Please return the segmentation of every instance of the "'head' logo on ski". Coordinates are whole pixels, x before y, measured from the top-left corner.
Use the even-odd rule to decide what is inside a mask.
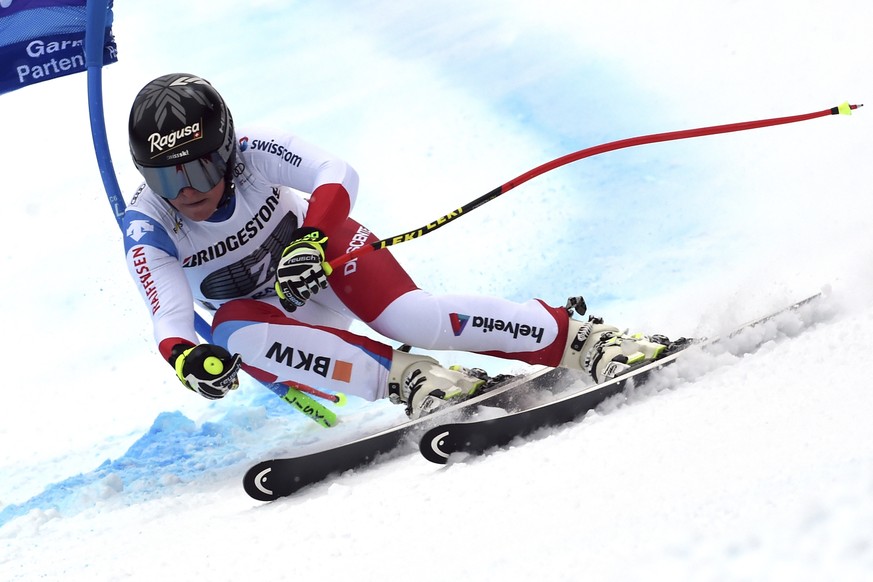
[[[460,336],[466,326],[470,316],[461,314],[454,313],[450,313],[449,315],[453,331],[455,336]]]

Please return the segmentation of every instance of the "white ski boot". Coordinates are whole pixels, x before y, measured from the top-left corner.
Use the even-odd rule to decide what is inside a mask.
[[[614,326],[606,325],[599,318],[593,318],[587,322],[570,319],[569,335],[560,367],[585,370],[596,383],[601,383],[659,358],[671,343],[666,337],[658,335],[652,336],[645,336],[641,334],[627,335]]]
[[[406,413],[412,420],[435,411],[450,404],[464,400],[476,394],[478,390],[486,384],[486,380],[467,374],[460,370],[444,368],[434,359],[427,356],[417,355],[395,350],[389,372],[388,385],[389,397],[393,403],[406,403]]]

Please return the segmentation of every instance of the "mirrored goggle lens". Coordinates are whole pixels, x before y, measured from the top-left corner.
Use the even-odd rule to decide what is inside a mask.
[[[158,168],[144,167],[139,168],[148,186],[159,195],[170,200],[177,198],[181,190],[186,187],[191,187],[201,192],[207,192],[216,186],[225,175],[226,165],[217,152],[193,161],[178,165]]]

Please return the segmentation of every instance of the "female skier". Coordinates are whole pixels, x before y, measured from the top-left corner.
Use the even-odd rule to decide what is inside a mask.
[[[129,118],[129,142],[133,161],[144,180],[124,214],[124,238],[128,267],[151,314],[157,346],[185,386],[212,400],[237,387],[240,368],[262,382],[293,382],[374,400],[387,397],[406,406],[407,415],[414,418],[476,393],[485,380],[468,370],[446,369],[431,357],[413,354],[348,331],[355,318],[387,338],[422,349],[467,351],[548,366],[583,369],[598,383],[660,356],[669,342],[662,336],[628,336],[594,318],[584,322],[572,319],[567,308],[552,307],[534,299],[521,303],[493,297],[465,295],[433,295],[419,288],[387,249],[365,254],[330,273],[328,262],[378,238],[349,215],[358,193],[358,175],[348,163],[288,132],[236,127],[226,103],[208,81],[191,74],[167,74],[151,81],[136,95]],[[195,302],[213,314],[211,343],[201,343],[195,330]]]

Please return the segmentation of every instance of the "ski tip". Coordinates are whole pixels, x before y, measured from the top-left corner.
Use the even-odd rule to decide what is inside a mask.
[[[429,461],[438,464],[446,464],[451,453],[451,449],[447,447],[446,437],[450,436],[450,430],[445,426],[439,426],[428,431],[420,440],[420,453]]]
[[[270,487],[270,475],[272,468],[270,462],[262,462],[250,468],[245,475],[243,480],[244,490],[254,499],[260,501],[272,501],[280,497]]]

